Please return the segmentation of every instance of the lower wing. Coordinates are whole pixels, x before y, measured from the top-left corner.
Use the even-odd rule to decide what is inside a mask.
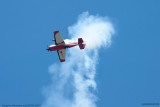
[[[65,61],[66,49],[60,49],[62,50],[57,50],[58,55],[60,60],[60,62],[64,62]]]

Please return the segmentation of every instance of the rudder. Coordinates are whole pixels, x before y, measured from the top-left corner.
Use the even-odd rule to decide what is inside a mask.
[[[78,42],[79,46],[80,49],[84,49],[86,45],[83,40],[82,38],[78,38]]]

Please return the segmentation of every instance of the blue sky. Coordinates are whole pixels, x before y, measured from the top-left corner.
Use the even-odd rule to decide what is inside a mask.
[[[159,77],[160,73],[160,35],[159,31],[160,19],[159,7],[160,1],[158,0],[149,1],[151,0],[120,0],[122,1],[114,0],[111,1],[107,0],[92,1],[94,0],[83,0],[79,1],[69,0],[67,2],[63,0],[50,0],[46,1],[40,0],[7,0],[9,1],[1,0],[0,3],[0,11],[1,15],[0,20],[0,50],[1,48],[0,57],[0,105],[5,104],[40,104],[44,101],[44,97],[42,94],[42,88],[51,83],[51,77],[48,72],[48,66],[56,62],[60,63],[56,52],[49,53],[45,50],[48,44],[52,44],[53,32],[55,30],[59,30],[64,39],[68,38],[68,27],[76,22],[78,15],[86,11],[94,15],[98,14],[101,16],[108,16],[113,22],[116,32],[113,38],[111,47],[107,49],[103,48],[99,51],[100,55],[99,63],[97,67],[98,71],[97,74],[98,88],[97,95],[100,99],[97,103],[97,107],[142,107],[141,103],[160,103],[160,87],[159,83],[160,79]]]

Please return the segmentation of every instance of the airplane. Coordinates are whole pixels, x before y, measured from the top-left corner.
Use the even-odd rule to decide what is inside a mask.
[[[84,49],[86,45],[83,40],[82,38],[78,38],[78,42],[67,43],[69,44],[65,43],[65,42],[62,37],[59,31],[54,31],[54,39],[51,41],[55,41],[55,45],[51,45],[45,50],[52,51],[57,51],[60,61],[61,62],[65,62],[66,48],[71,48],[75,46],[79,45],[80,50],[81,49]]]

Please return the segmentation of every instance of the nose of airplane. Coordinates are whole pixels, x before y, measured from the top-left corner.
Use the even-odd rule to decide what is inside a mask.
[[[47,49],[45,49],[49,51],[50,50],[47,44]]]
[[[45,49],[49,51],[50,49],[49,48]]]

